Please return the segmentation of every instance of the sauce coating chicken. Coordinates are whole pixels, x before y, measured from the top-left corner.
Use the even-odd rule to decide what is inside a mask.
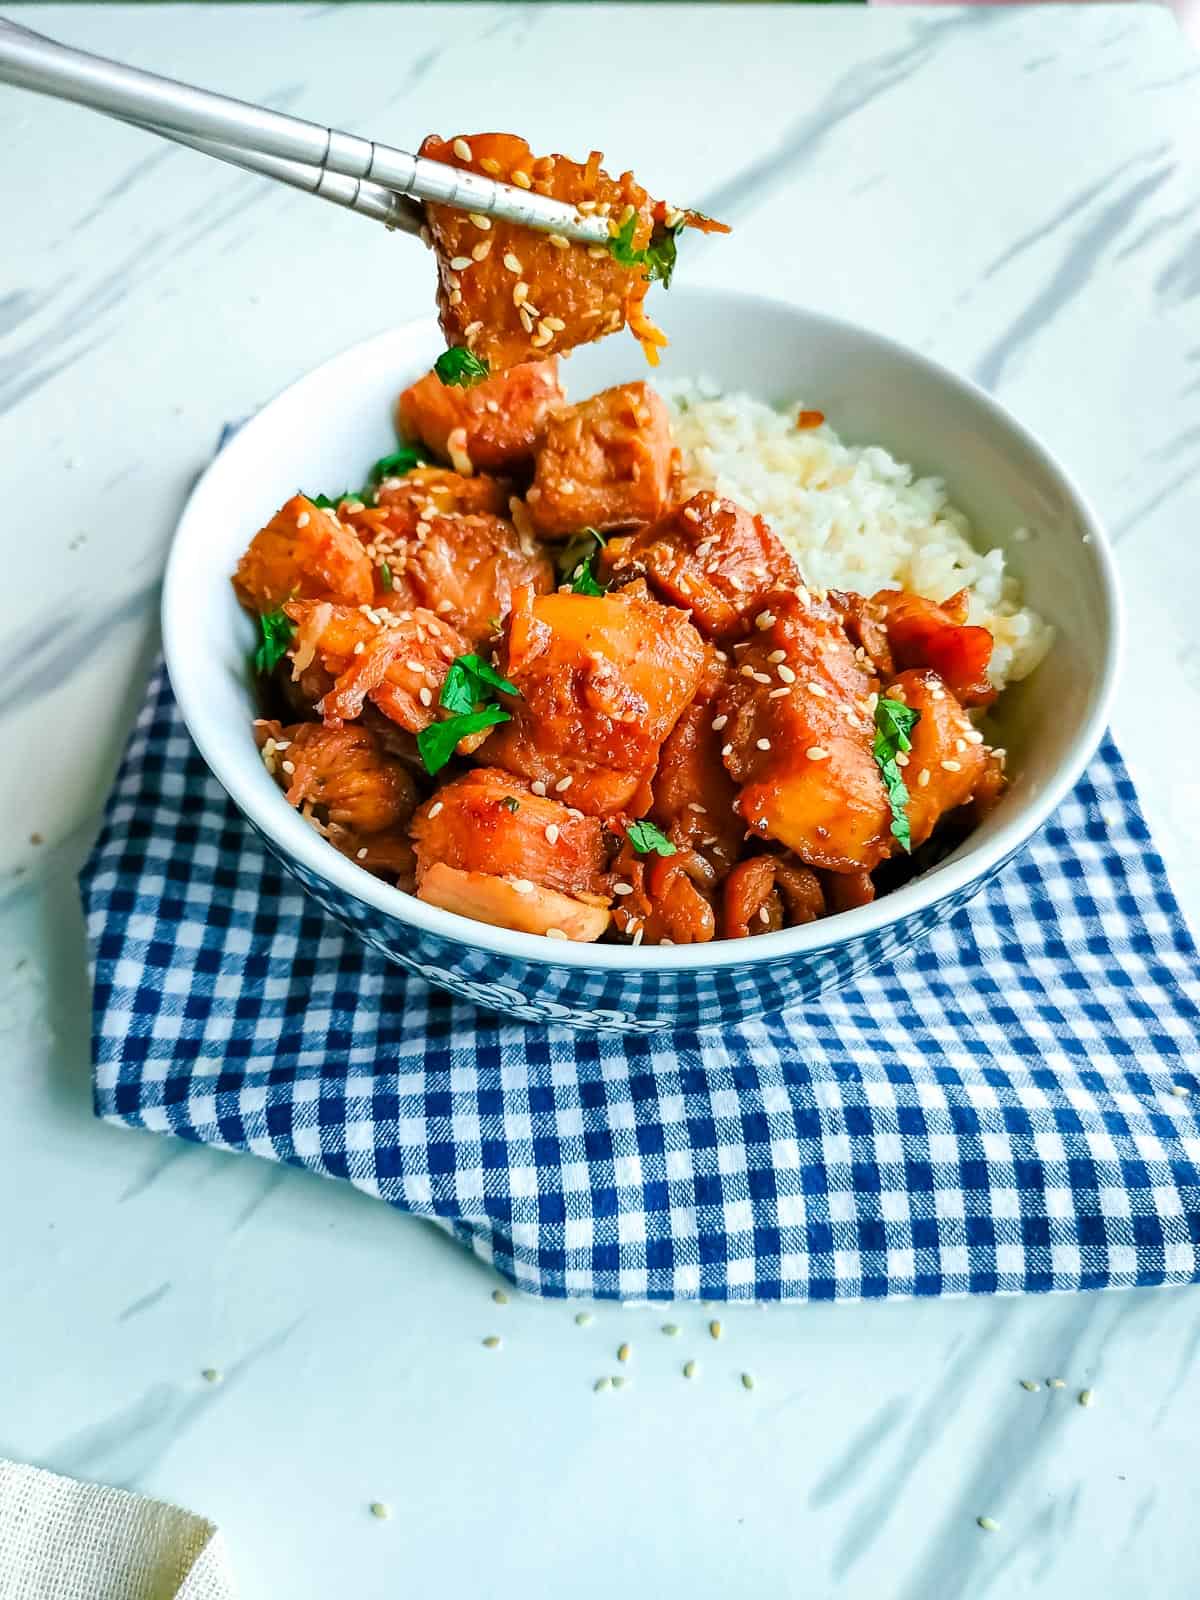
[[[517,594],[500,657],[505,676],[516,686],[517,694],[504,702],[513,716],[489,740],[489,760],[561,797],[570,792],[570,803],[590,815],[643,814],[651,802],[650,782],[662,743],[695,693],[704,665],[703,644],[683,613],[661,606],[633,588],[603,596],[561,593],[538,596],[527,588]]]
[[[261,635],[256,661],[268,714],[254,726],[263,761],[287,799],[332,847],[364,869],[448,912],[551,939],[678,945],[768,934],[864,906],[921,865],[910,854],[958,837],[994,807],[1004,790],[1003,752],[991,751],[970,710],[992,700],[990,634],[969,624],[965,592],[940,604],[900,590],[813,592],[764,519],[707,489],[678,504],[679,466],[666,405],[643,383],[625,384],[568,407],[552,361],[519,366],[473,391],[446,390],[431,374],[404,392],[398,407],[404,429],[438,459],[341,498],[336,510],[297,494],[252,539],[232,582]],[[597,556],[576,564],[556,543],[585,529],[617,530]]]
[[[435,454],[449,460],[457,473],[469,475],[473,472],[509,472],[531,464],[552,413],[567,403],[559,381],[557,359],[528,361],[497,373],[469,388],[446,385],[433,370],[401,393],[396,406],[397,431],[403,437],[419,440]]]
[[[674,449],[667,406],[647,384],[637,382],[606,390],[582,403],[557,412],[549,421],[526,500],[535,531],[547,538],[566,538],[588,527],[603,531],[653,521],[663,509],[669,490]]]

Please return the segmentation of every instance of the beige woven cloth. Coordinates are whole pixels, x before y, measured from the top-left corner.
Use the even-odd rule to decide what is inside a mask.
[[[173,1506],[105,1486],[82,1483],[26,1465],[0,1460],[0,1600],[237,1600],[220,1533],[212,1523]]]

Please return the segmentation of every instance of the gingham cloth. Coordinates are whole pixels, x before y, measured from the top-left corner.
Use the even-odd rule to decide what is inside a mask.
[[[509,1022],[454,999],[369,951],[321,910],[263,848],[193,748],[160,667],[141,711],[82,884],[93,966],[95,1106],[100,1117],[307,1167],[441,1223],[523,1288],[547,1295],[776,1299],[1060,1290],[1188,1281],[1200,1277],[1200,966],[1116,749],[1109,742],[1051,824],[972,904],[903,959],[810,1008],[751,1024],[690,1034],[602,1035]]]

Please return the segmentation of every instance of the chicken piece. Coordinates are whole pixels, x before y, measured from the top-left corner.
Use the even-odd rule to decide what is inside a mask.
[[[326,833],[329,842],[341,853],[354,860],[357,865],[408,893],[415,892],[415,856],[406,828],[394,828],[381,833],[362,836],[331,822]]]
[[[316,660],[336,681],[314,708],[330,727],[359,717],[368,699],[393,721],[414,734],[438,718],[438,695],[452,660],[468,651],[466,641],[448,621],[424,610],[394,613],[294,600],[282,608],[298,627],[291,646],[294,677],[301,675]],[[474,734],[472,749],[482,740]]]
[[[826,905],[820,882],[812,870],[784,857],[760,855],[738,863],[725,881],[722,899],[722,936],[727,939],[742,938],[809,923],[826,915]]]
[[[451,462],[457,473],[469,476],[475,472],[508,472],[531,464],[552,413],[566,403],[555,359],[529,360],[527,354],[521,362],[469,388],[445,385],[433,370],[400,394],[396,408],[397,432],[403,437],[415,437],[436,454]],[[451,213],[462,226],[471,227],[462,213]]]
[[[721,759],[725,724],[716,704],[725,684],[727,664],[712,646],[706,648],[704,673],[694,699],[683,712],[662,746],[654,779],[650,817],[680,849],[693,849],[703,855],[720,876],[737,860],[745,829],[733,806],[738,792]]]
[[[418,895],[432,904],[497,925],[545,935],[555,930],[569,938],[592,941],[608,927],[610,898],[604,876],[605,852],[600,822],[545,796],[535,795],[528,786],[495,768],[479,768],[443,786],[418,812],[411,831],[416,853]]]
[[[673,450],[669,413],[662,399],[643,382],[608,389],[551,417],[537,459],[534,480],[525,499],[536,531],[548,538],[565,538],[589,526],[602,531],[654,521],[666,503],[672,474]]]
[[[943,816],[972,800],[978,790],[983,789],[995,803],[994,763],[981,735],[975,730],[963,708],[938,675],[930,669],[911,669],[903,673],[882,692],[886,698],[900,701],[921,714],[908,736],[912,746],[901,768],[909,799],[905,807],[914,851],[931,836]]]
[[[323,822],[339,825],[359,835],[377,834],[410,820],[417,800],[415,783],[404,767],[384,754],[375,736],[360,726],[330,728],[310,721],[283,728],[278,722],[260,721],[254,725],[264,762],[294,808],[313,808]]]
[[[319,508],[304,495],[296,495],[283,505],[267,525],[257,533],[239,563],[233,582],[239,601],[251,611],[263,614],[273,611],[290,598],[310,600],[337,600],[353,606],[371,601],[374,585],[371,563],[358,538],[332,511]]]
[[[869,874],[865,872],[842,873],[822,872],[819,876],[825,898],[827,913],[831,915],[863,906],[872,903],[876,896],[875,886]]]
[[[862,649],[875,675],[884,680],[894,675],[895,669],[888,637],[885,610],[880,605],[856,592],[829,589],[826,593],[826,599],[839,617],[844,631],[852,646]]]
[[[722,642],[744,634],[768,592],[801,585],[801,575],[790,555],[763,519],[708,491],[702,491],[655,522],[629,537],[611,540],[604,551],[602,573],[616,584],[643,576],[654,593],[665,602],[688,610],[696,627],[707,637]]]
[[[467,477],[448,469],[428,467],[414,469],[401,477],[383,478],[376,493],[376,506],[388,511],[394,527],[401,512],[408,513],[414,525],[424,512],[504,515],[508,509],[513,486],[507,480],[482,474]]]
[[[901,590],[880,590],[872,601],[885,620],[892,656],[899,670],[925,666],[933,670],[962,704],[970,706],[991,704],[997,694],[986,673],[995,641],[987,629],[966,624],[968,593],[964,588],[940,605],[917,595]]]
[[[836,871],[871,870],[890,851],[891,810],[873,750],[874,724],[867,705],[873,682],[847,639],[834,610],[825,603],[782,590],[766,597],[754,638],[735,654],[735,666],[719,704],[728,719],[722,753],[730,774],[741,787],[736,806],[752,832],[786,844],[806,864]]]
[[[443,140],[431,136],[421,144],[421,155],[557,199],[610,218],[610,230],[615,236],[623,225],[624,264],[605,244],[588,245],[430,203],[424,208],[439,267],[438,305],[442,330],[450,346],[467,346],[496,372],[533,358],[567,350],[629,325],[653,365],[666,338],[647,318],[643,302],[652,279],[649,264],[629,257],[653,242],[674,260],[674,235],[683,226],[728,233],[728,228],[696,213],[679,211],[651,199],[628,171],[615,179],[601,170],[602,153],[593,151],[582,165],[560,155],[534,156],[525,140],[513,134],[486,133]]]
[[[716,934],[716,920],[711,899],[716,887],[716,872],[704,856],[685,847],[666,857],[653,853],[640,855],[626,839],[614,864],[611,876],[616,898],[613,909],[614,927],[638,944],[681,944],[709,942]]]
[[[559,592],[538,596],[528,587],[517,592],[508,622],[500,669],[518,688],[519,698],[502,697],[513,718],[493,733],[488,760],[562,797],[569,791],[571,803],[592,816],[607,816],[622,810],[641,817],[651,804],[651,780],[661,746],[697,689],[704,665],[702,642],[683,614],[654,603],[637,585],[617,594],[596,597]]]

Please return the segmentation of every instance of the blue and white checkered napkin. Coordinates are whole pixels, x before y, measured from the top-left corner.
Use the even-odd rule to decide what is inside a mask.
[[[160,668],[137,723],[83,885],[94,971],[95,1102],[101,1117],[308,1167],[443,1224],[522,1287],[542,1294],[622,1297],[817,1298],[1092,1288],[1200,1279],[1200,968],[1116,749],[1109,743],[1050,827],[965,910],[899,962],[803,1011],[702,1034],[602,1035],[509,1022],[451,998],[369,951],[309,899],[260,844],[194,750]]]

